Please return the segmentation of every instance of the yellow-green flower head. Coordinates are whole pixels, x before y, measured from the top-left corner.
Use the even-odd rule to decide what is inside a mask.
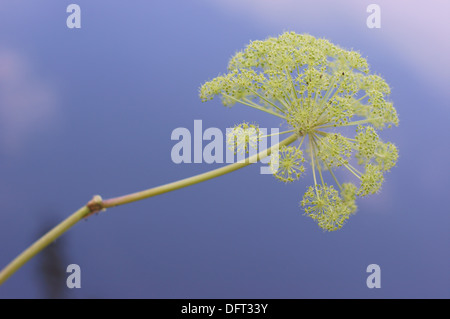
[[[387,143],[379,143],[375,154],[375,159],[377,164],[381,169],[383,171],[388,171],[393,167],[395,166],[398,159],[398,152],[397,147],[393,144],[389,142]]]
[[[357,128],[357,133],[355,137],[356,140],[355,145],[357,153],[356,152],[355,156],[358,160],[358,164],[363,164],[370,161],[375,155],[378,146],[380,142],[379,137],[377,133],[373,127],[369,126],[365,126],[359,125]]]
[[[219,95],[224,105],[229,106],[239,103],[281,118],[289,129],[279,134],[291,133],[296,135],[300,145],[280,149],[279,153],[272,153],[271,163],[275,178],[285,182],[290,182],[300,178],[305,170],[302,147],[308,151],[314,186],[308,189],[302,202],[308,215],[318,222],[319,226],[327,230],[339,229],[351,213],[356,211],[355,197],[379,192],[383,179],[383,173],[395,166],[399,152],[394,144],[382,142],[377,131],[398,124],[398,116],[392,102],[388,100],[390,87],[380,75],[370,73],[368,63],[358,52],[344,49],[324,39],[316,38],[310,35],[287,32],[277,37],[271,37],[261,41],[253,41],[243,50],[235,54],[229,62],[228,72],[215,78],[200,87],[200,96],[203,102]],[[351,182],[340,184],[336,173],[341,169],[360,181],[359,189]],[[336,131],[343,127],[356,126],[356,133],[348,135],[349,130]],[[330,179],[336,186],[326,184],[325,179]]]
[[[330,133],[325,136],[319,139],[317,144],[317,157],[321,160],[327,165],[331,167],[338,167],[348,163],[348,159],[352,156],[352,143],[348,140],[342,135],[338,133]]]
[[[384,178],[382,173],[379,167],[371,164],[367,164],[365,168],[365,173],[361,175],[361,184],[360,188],[356,194],[360,196],[365,196],[369,194],[373,194],[379,191],[383,182]]]
[[[316,188],[310,187],[305,194],[301,203],[305,210],[305,214],[307,215],[317,222],[320,227],[328,231],[333,231],[342,227],[351,213],[349,205],[339,197],[338,191],[334,189],[332,185],[328,187],[325,183],[324,185],[318,185]]]
[[[299,179],[302,174],[305,170],[303,163],[305,160],[303,156],[303,152],[299,148],[291,146],[283,146],[279,149],[281,150],[271,153],[271,159],[269,164],[275,177],[280,180],[284,182],[291,182]]]
[[[257,150],[259,141],[261,137],[261,134],[258,126],[244,122],[234,126],[226,135],[226,139],[229,149],[235,153],[239,153],[241,154],[249,152],[249,149]]]

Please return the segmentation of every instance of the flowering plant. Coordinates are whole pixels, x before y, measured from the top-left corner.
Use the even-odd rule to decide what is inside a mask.
[[[300,178],[305,171],[303,147],[307,152],[315,184],[307,189],[300,203],[306,214],[315,220],[322,229],[330,231],[338,230],[356,209],[355,198],[379,192],[383,181],[383,174],[394,166],[398,158],[398,152],[395,144],[382,142],[376,130],[398,124],[397,112],[387,97],[391,93],[388,84],[378,75],[370,74],[367,62],[358,52],[345,50],[324,39],[317,39],[310,35],[300,35],[289,31],[276,38],[271,37],[263,41],[253,41],[244,50],[237,53],[230,60],[227,74],[219,76],[204,84],[199,91],[202,102],[220,96],[224,105],[229,106],[240,103],[283,119],[288,129],[282,133],[292,133],[299,142],[296,146],[282,146],[278,152],[272,152],[273,173],[276,178],[285,182],[291,182]],[[353,182],[340,183],[334,171],[342,167],[359,180],[358,188]],[[353,126],[357,128],[350,137],[337,129]],[[326,171],[332,177],[335,187],[324,180]],[[246,145],[246,149],[258,144],[253,142]],[[252,125],[253,132],[258,132],[256,125]],[[250,127],[246,122],[240,126]]]
[[[229,63],[228,73],[205,83],[200,90],[200,97],[204,102],[219,95],[226,106],[240,103],[283,119],[287,130],[278,134],[292,134],[281,142],[242,161],[185,179],[126,195],[104,200],[98,195],[51,230],[21,253],[0,272],[0,285],[30,259],[82,219],[104,210],[190,186],[239,169],[270,155],[270,166],[275,177],[284,182],[291,182],[299,179],[305,172],[305,149],[315,184],[307,189],[300,203],[306,214],[316,221],[321,228],[328,231],[338,230],[356,210],[356,196],[362,197],[379,191],[383,181],[383,174],[396,164],[398,153],[395,144],[382,142],[376,131],[399,123],[394,105],[386,99],[390,92],[389,87],[381,77],[370,73],[366,60],[357,52],[345,50],[325,40],[291,32],[261,41],[253,41],[243,51],[236,53]],[[234,127],[227,141],[241,153],[248,153],[249,149],[257,147],[262,134],[256,124],[242,123]],[[358,187],[351,181],[340,184],[334,171],[341,168],[347,169],[359,182]],[[356,126],[353,135],[347,136],[336,130]],[[325,182],[326,172],[330,175],[335,185]],[[289,147],[296,141],[298,145]]]

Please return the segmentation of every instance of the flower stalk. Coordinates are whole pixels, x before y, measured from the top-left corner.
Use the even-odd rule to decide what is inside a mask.
[[[67,231],[82,219],[109,208],[134,202],[176,190],[215,178],[230,173],[247,166],[271,155],[273,151],[297,141],[297,136],[293,134],[288,137],[277,144],[271,147],[243,160],[214,170],[160,186],[118,197],[103,200],[99,195],[94,196],[90,202],[82,207],[56,226],[35,242],[8,264],[0,273],[0,286],[13,274],[38,253]]]

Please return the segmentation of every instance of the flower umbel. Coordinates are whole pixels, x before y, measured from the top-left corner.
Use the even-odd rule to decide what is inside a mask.
[[[241,154],[249,152],[249,149],[257,150],[257,146],[261,136],[258,126],[253,125],[246,122],[234,126],[227,134],[226,138],[229,149],[235,153],[239,153]]]
[[[327,186],[327,184],[319,185],[314,188],[310,186],[305,194],[301,203],[305,210],[305,214],[309,216],[319,224],[319,226],[325,230],[332,231],[341,228],[348,218],[351,212],[350,208],[345,201],[340,198],[338,191],[333,188],[333,186]]]
[[[356,211],[356,197],[377,193],[380,189],[384,178],[382,174],[395,166],[398,158],[398,150],[394,144],[382,142],[377,131],[398,124],[398,116],[393,104],[386,99],[390,93],[389,86],[380,75],[370,74],[368,63],[358,52],[345,50],[324,39],[319,39],[309,35],[286,32],[276,38],[272,37],[262,41],[253,41],[244,50],[237,53],[230,60],[227,73],[205,83],[199,91],[202,102],[220,96],[224,105],[229,106],[239,103],[284,119],[289,129],[282,133],[296,134],[299,145],[284,147],[272,154],[271,166],[276,178],[287,183],[299,179],[305,171],[302,146],[308,154],[314,183],[306,192],[301,203],[306,213],[324,230],[333,231],[342,227],[352,213]],[[340,183],[335,173],[339,170],[348,170],[350,177],[359,181],[359,188],[352,182]],[[347,130],[337,131],[337,129],[356,127],[356,133],[348,137]],[[248,138],[242,141],[245,152],[251,145],[252,139]],[[326,177],[331,178],[335,186],[324,181]]]
[[[303,152],[298,147],[288,146],[283,146],[280,150],[271,154],[271,160],[269,163],[273,173],[276,178],[282,181],[287,182],[291,182],[299,179],[301,175],[305,170],[303,163],[305,160],[303,156]]]

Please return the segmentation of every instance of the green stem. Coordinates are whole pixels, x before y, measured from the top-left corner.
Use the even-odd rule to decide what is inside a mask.
[[[272,151],[284,145],[288,145],[292,143],[297,139],[297,135],[294,134],[269,149],[265,150],[246,159],[246,160],[235,163],[204,173],[188,178],[157,187],[142,191],[115,198],[103,200],[102,207],[107,208],[130,203],[133,202],[158,195],[175,190],[199,183],[234,171],[249,165],[249,164],[254,163],[261,159],[270,155]]]
[[[276,133],[265,135],[260,136],[260,138],[264,138],[273,136],[285,134],[294,132],[295,130],[294,128],[293,130],[289,130],[277,133]]]
[[[84,217],[86,217],[90,212],[89,206],[84,206],[71,215],[51,230],[30,246],[5,267],[0,273],[0,285],[2,284],[13,274],[21,267],[39,252],[46,247],[69,229]]]
[[[275,104],[269,100],[267,99],[256,91],[255,91],[251,89],[248,90],[263,100],[267,103],[269,104],[281,112],[285,114],[286,113]]]
[[[358,142],[357,139],[347,138],[349,137],[341,136],[343,137],[349,141],[352,142]]]
[[[361,176],[359,175],[353,170],[351,165],[343,163],[344,162],[340,161],[347,169],[359,179],[361,179]],[[360,174],[362,174],[359,171],[357,172]]]
[[[362,175],[358,170],[351,165],[346,163],[339,159],[339,157],[336,157],[337,160],[353,174],[359,179],[361,179],[360,175]],[[322,139],[318,141],[322,142],[321,143],[331,149],[331,146],[327,143],[322,140]]]
[[[329,87],[326,92],[324,96],[321,100],[321,102],[319,106],[319,110],[320,109],[324,106],[322,105],[327,102],[330,97],[333,90],[334,90],[334,86],[336,82],[336,77],[333,76],[332,82],[330,82]],[[320,115],[322,114],[324,110],[323,110],[321,114]]]
[[[317,191],[317,183],[315,171],[314,159],[314,155],[313,152],[314,152],[312,144],[312,138],[310,134],[309,137],[309,142],[311,157],[311,163],[312,167],[313,175],[314,182],[316,195],[318,196]]]
[[[316,152],[315,155],[316,164],[319,174],[322,184],[322,185],[326,185],[325,184],[322,174],[321,168],[318,161],[318,156]],[[313,142],[316,147],[315,146],[315,150],[318,149],[318,145],[316,141],[316,137],[315,134],[312,134],[312,136]]]
[[[381,119],[383,118],[381,117],[377,117],[375,118],[367,119],[358,121],[350,122],[346,123],[348,124],[334,125],[327,125],[316,127],[322,129],[324,128],[335,127],[340,127],[356,125],[367,123],[369,123],[376,120]]]
[[[247,101],[237,99],[232,96],[228,95],[223,93],[223,95],[237,102],[251,107],[268,113],[279,117],[285,119],[285,117],[279,114],[268,109],[262,107],[258,105],[253,102],[250,103],[247,99]]]
[[[341,185],[338,181],[330,166],[326,163],[324,164],[328,167],[327,168],[331,174],[335,182],[341,191],[342,189]]]
[[[280,102],[281,106],[282,104],[284,108],[289,112],[289,110],[293,109],[292,108],[287,101],[283,98],[284,99],[278,98],[277,97],[277,101]],[[286,112],[285,113],[286,115]]]
[[[286,67],[286,73],[290,80],[291,86],[292,86],[292,90],[294,93],[294,98],[297,99],[298,99],[298,98],[295,86],[294,81],[291,75],[291,73]]]
[[[122,205],[165,193],[199,183],[232,172],[256,162],[268,156],[275,150],[284,145],[288,145],[297,140],[297,135],[295,133],[272,147],[242,161],[235,163],[201,174],[157,187],[123,196],[104,200],[97,196],[85,206],[81,208],[44,235],[30,246],[12,261],[0,272],[0,286],[12,275],[34,256],[67,231],[79,221],[83,218],[88,217],[94,213],[107,208]]]
[[[291,99],[289,95],[290,95],[289,93],[282,89],[283,90],[281,90],[283,94],[283,98],[288,105],[292,105],[293,104]]]
[[[365,94],[365,95],[358,99],[353,102],[352,105],[353,105],[359,102],[364,99],[364,98],[368,96],[368,94]]]
[[[314,130],[313,132],[314,134],[318,134],[324,136],[324,137],[328,135],[330,133],[321,131]]]
[[[306,136],[307,135],[303,135],[303,136],[300,143],[298,147],[298,149],[300,149]]]
[[[339,189],[343,189],[342,188],[335,175],[330,167],[326,162],[327,161],[323,161],[328,170],[331,174],[335,182],[339,188]],[[319,131],[316,131],[314,134],[314,141],[316,145],[317,149],[318,147],[317,140],[319,140],[320,142],[320,140],[317,136],[317,139],[315,133],[318,133],[322,135],[321,133],[325,133],[325,137],[328,133],[323,132]],[[323,179],[322,182],[323,184]]]

